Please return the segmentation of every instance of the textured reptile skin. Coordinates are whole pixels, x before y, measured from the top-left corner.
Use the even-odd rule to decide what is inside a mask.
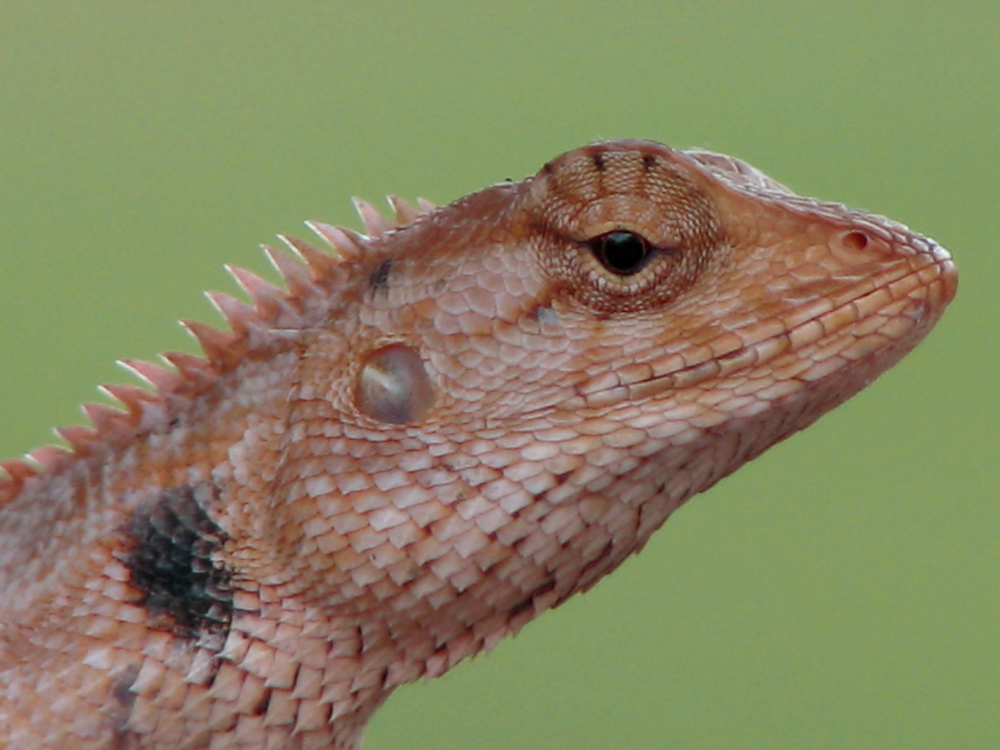
[[[24,748],[353,748],[370,716],[395,687],[418,677],[438,675],[600,579],[638,549],[680,504],[859,391],[919,343],[954,295],[957,276],[948,254],[932,241],[879,216],[799,197],[737,159],[637,140],[593,144],[557,157],[527,181],[496,184],[441,209],[392,199],[397,216],[390,222],[360,203],[367,236],[317,223],[310,226],[337,251],[333,256],[283,237],[305,264],[271,251],[287,290],[233,268],[253,306],[213,293],[232,332],[190,323],[206,357],[166,354],[170,369],[139,361],[126,363],[153,388],[108,387],[124,410],[87,406],[93,426],[62,429],[71,451],[41,447],[26,461],[6,461],[0,485],[0,745]]]

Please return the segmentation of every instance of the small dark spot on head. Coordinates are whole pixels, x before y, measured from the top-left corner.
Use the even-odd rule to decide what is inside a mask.
[[[205,512],[201,504],[211,499],[216,491],[212,486],[180,486],[164,490],[156,500],[138,508],[123,533],[128,547],[123,559],[130,571],[130,584],[142,593],[137,603],[149,612],[153,626],[169,630],[179,637],[192,639],[204,634],[223,635],[228,631],[233,609],[230,571],[213,558],[226,539],[226,535]]]
[[[547,162],[543,165],[542,169],[545,173],[550,175],[554,173],[554,167],[552,162]]]
[[[648,171],[652,170],[656,164],[656,156],[649,154],[643,156],[643,165],[645,170]]]
[[[605,168],[605,160],[603,152],[595,152],[592,156],[593,163],[595,168],[599,171],[603,171]]]
[[[385,287],[388,282],[392,267],[392,260],[388,258],[379,264],[379,265],[371,275],[369,279],[371,287],[375,290]]]

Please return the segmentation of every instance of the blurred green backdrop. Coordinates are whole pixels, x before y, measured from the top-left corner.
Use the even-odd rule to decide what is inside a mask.
[[[0,10],[0,455],[13,456],[50,439],[49,426],[80,421],[77,404],[94,397],[93,384],[125,379],[111,361],[191,346],[171,321],[180,317],[213,318],[198,290],[234,287],[219,267],[226,261],[266,270],[255,245],[313,218],[357,225],[348,198],[394,192],[443,202],[504,177],[522,177],[562,151],[602,137],[642,137],[734,153],[801,192],[860,205],[909,223],[953,249],[963,276],[959,296],[940,326],[917,352],[860,397],[679,511],[642,554],[601,585],[441,680],[403,688],[378,715],[367,735],[368,750],[436,748],[1000,748],[1000,473],[998,423],[1000,164],[1000,5],[995,3],[379,2],[8,2]]]

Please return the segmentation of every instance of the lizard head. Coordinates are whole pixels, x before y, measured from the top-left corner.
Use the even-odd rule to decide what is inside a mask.
[[[386,552],[386,568],[372,562],[368,576],[386,583],[387,601],[407,591],[430,609],[416,618],[426,627],[469,628],[470,636],[426,668],[430,673],[495,640],[599,578],[640,547],[678,505],[854,394],[910,350],[931,328],[955,292],[956,274],[948,254],[935,243],[879,216],[800,197],[736,159],[640,141],[597,143],[562,155],[523,182],[504,182],[391,228],[374,225],[373,239],[355,242],[354,274],[341,282],[297,377],[322,386],[290,404],[293,429],[287,434],[287,486],[299,485],[295,502],[324,507],[314,533],[333,547],[344,545],[345,529],[364,526],[365,544]],[[321,470],[328,479],[311,484],[301,477]]]

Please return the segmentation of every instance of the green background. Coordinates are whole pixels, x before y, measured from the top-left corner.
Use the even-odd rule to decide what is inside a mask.
[[[173,318],[214,319],[198,290],[233,287],[220,265],[232,261],[261,272],[268,266],[255,246],[281,231],[307,235],[300,220],[314,218],[357,226],[348,197],[378,198],[387,191],[444,202],[505,177],[523,177],[555,154],[598,138],[642,137],[736,154],[802,193],[859,205],[906,222],[952,248],[963,276],[957,300],[933,335],[904,363],[847,405],[682,509],[639,555],[603,584],[440,680],[400,689],[369,727],[366,748],[1000,748],[1000,460],[998,448],[1000,165],[1000,5],[993,3],[743,3],[85,2],[6,2],[0,10],[0,455],[11,457],[50,440],[50,425],[79,422],[78,403],[94,398],[94,383],[128,380],[112,361],[191,346]]]

